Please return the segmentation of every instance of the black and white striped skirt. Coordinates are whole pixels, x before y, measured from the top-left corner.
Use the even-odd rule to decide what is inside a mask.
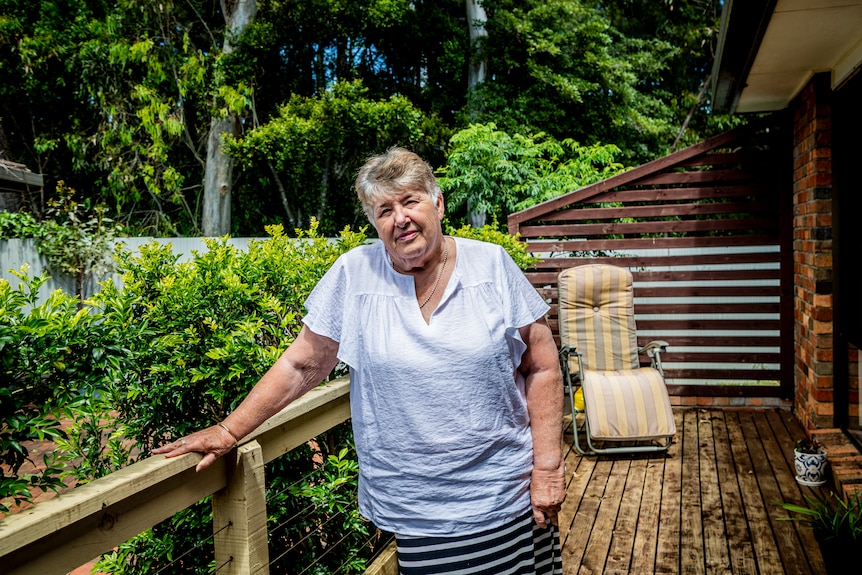
[[[562,575],[562,569],[559,530],[555,525],[545,529],[538,527],[530,513],[502,527],[467,536],[447,537],[396,538],[400,575],[431,575],[436,574],[459,575]]]

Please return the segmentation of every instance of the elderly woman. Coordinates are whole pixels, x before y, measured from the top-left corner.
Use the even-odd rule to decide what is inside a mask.
[[[565,494],[562,448],[562,385],[554,340],[543,317],[548,307],[505,251],[498,246],[443,234],[444,199],[429,166],[413,153],[396,147],[364,164],[355,182],[359,198],[381,241],[343,254],[309,295],[302,332],[235,410],[223,422],[153,451],[171,456],[193,451],[204,453],[199,469],[231,450],[236,441],[323,380],[340,359],[350,367],[352,420],[360,468],[359,499],[360,512],[381,529],[395,533],[401,574],[452,573],[561,574],[557,515]]]

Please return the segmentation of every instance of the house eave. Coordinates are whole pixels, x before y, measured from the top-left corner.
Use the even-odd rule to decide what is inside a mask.
[[[862,63],[862,0],[728,0],[724,6],[715,62],[713,67],[712,106],[715,112],[740,113],[777,111],[787,106],[815,74],[829,73],[833,90],[856,73]]]

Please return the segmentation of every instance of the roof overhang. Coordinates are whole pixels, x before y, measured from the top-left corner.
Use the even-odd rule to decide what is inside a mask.
[[[862,64],[862,0],[725,0],[718,43],[718,49],[713,69],[712,106],[715,111],[736,113],[777,111],[786,108],[808,82],[813,75],[822,72],[829,72],[834,89],[856,72]]]
[[[16,163],[3,160],[0,160],[0,181],[7,182],[13,182],[26,188],[30,186],[39,187],[43,187],[43,176],[32,172],[23,165]]]

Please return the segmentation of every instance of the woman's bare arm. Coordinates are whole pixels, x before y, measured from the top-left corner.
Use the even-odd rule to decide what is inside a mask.
[[[304,326],[296,339],[252,389],[240,405],[222,422],[225,426],[215,425],[178,439],[154,450],[152,454],[163,454],[167,457],[174,457],[191,451],[205,454],[197,467],[198,472],[207,467],[219,457],[229,452],[239,440],[295,400],[317,385],[330,373],[337,363],[338,343],[329,338],[316,334]]]
[[[519,369],[526,379],[526,397],[533,441],[533,468],[531,486],[534,518],[540,527],[546,527],[548,522],[557,525],[559,509],[565,497],[565,478],[562,448],[562,427],[563,393],[562,379],[556,347],[551,331],[546,321],[542,319],[521,329],[520,333],[527,346]]]

